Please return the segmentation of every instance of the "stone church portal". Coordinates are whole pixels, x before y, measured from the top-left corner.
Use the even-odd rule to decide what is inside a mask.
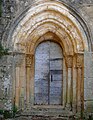
[[[25,108],[25,104],[29,109],[30,105],[32,108],[37,105],[43,105],[49,105],[50,107],[54,105],[59,105],[62,107],[72,109],[72,108],[78,111],[84,108],[84,102],[82,102],[84,98],[84,62],[84,50],[88,50],[89,49],[89,45],[87,41],[87,38],[81,25],[79,21],[70,13],[68,8],[63,4],[59,2],[51,1],[47,1],[39,4],[32,7],[27,11],[25,16],[21,19],[20,20],[15,28],[12,33],[11,39],[13,44],[14,59],[13,68],[13,86],[15,86],[13,91],[13,95],[15,99],[15,103],[17,107],[21,108]]]
[[[0,96],[0,107],[7,109],[11,111],[13,107],[17,107],[18,111],[22,111],[21,115],[26,117],[35,115],[38,116],[63,116],[73,115],[77,114],[82,116],[82,113],[87,112],[93,113],[93,51],[93,41],[92,43],[93,35],[93,4],[93,0],[6,0],[2,1],[2,9],[4,13],[0,19],[0,37],[4,46],[9,49],[9,54],[1,58],[0,63]],[[16,3],[16,6],[14,5],[10,7],[10,5]],[[15,13],[13,13],[13,6],[15,10]]]

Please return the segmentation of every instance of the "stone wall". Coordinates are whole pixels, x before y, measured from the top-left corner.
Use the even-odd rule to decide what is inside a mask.
[[[84,102],[85,102],[84,106],[86,111],[89,112],[93,112],[93,53],[89,52],[85,52],[84,57],[84,70],[85,68],[84,75]]]
[[[13,58],[12,60],[9,56],[9,58],[6,56],[5,56],[1,58],[0,63],[0,110],[3,109],[11,110],[12,106],[12,86],[13,88],[12,84],[12,64],[13,66],[12,62]],[[9,74],[10,72],[11,74],[11,75]]]
[[[18,16],[20,14],[28,7],[33,4],[33,3],[38,0],[2,0],[2,14],[0,18],[0,41],[3,41],[3,43],[6,47],[8,32],[10,30],[10,26],[11,24]],[[58,0],[61,1],[66,2],[70,7],[73,6],[73,7],[82,17],[85,20],[86,24],[89,28],[90,36],[91,34],[90,38],[93,38],[93,0]],[[2,70],[3,69],[5,69],[5,71],[8,71],[9,66],[7,66],[6,61],[4,58],[3,62],[1,59],[0,68],[0,100],[0,108],[4,108],[5,104],[7,107],[7,103],[9,104],[8,108],[10,108],[11,104],[11,99],[9,102],[9,98],[12,95],[8,94],[8,93],[12,91],[12,89],[10,86],[13,84],[9,81],[11,80],[11,76],[3,73]],[[91,106],[92,102],[88,102],[93,99],[92,98],[90,99],[93,95],[92,92],[91,93],[93,87],[90,85],[92,82],[92,75],[90,75],[90,72],[91,74],[93,70],[91,70],[88,75],[85,70],[85,72],[85,104],[85,108],[87,109],[87,105],[90,104],[89,106]],[[86,70],[87,67],[90,70],[90,68],[90,67],[92,63],[92,59],[91,54],[87,54],[89,55],[85,55],[85,69]],[[6,94],[10,95],[9,96],[9,97],[5,98]],[[7,90],[8,88],[11,88],[8,92]],[[89,90],[88,94],[87,93],[87,89]],[[90,56],[90,60],[88,59]],[[90,81],[89,83],[86,81]],[[10,62],[9,65],[11,65]],[[86,87],[90,87],[88,88],[86,88]],[[90,95],[88,96],[86,96],[86,95]],[[88,86],[86,86],[87,85],[88,83]],[[11,69],[11,66],[10,67]],[[89,109],[90,111],[90,108]]]

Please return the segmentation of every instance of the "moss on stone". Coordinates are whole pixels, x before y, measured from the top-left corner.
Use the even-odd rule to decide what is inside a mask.
[[[8,55],[8,49],[3,47],[1,43],[0,44],[0,58],[5,55]]]

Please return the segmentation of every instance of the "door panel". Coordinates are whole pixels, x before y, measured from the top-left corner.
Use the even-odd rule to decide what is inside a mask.
[[[62,62],[63,57],[62,54],[62,50],[58,44],[54,43],[50,43],[50,77],[51,75],[50,84],[50,104],[61,104],[62,100],[61,101],[62,95],[62,65],[63,67]]]
[[[37,47],[35,55],[35,104],[48,104],[48,81],[49,67],[49,43],[47,42],[46,44],[44,43],[41,44]]]
[[[62,51],[61,47],[56,43],[48,41],[46,42],[44,42],[39,45],[36,50],[35,57],[35,104],[61,104],[62,102],[62,73],[63,73],[62,71],[63,67],[62,69],[63,64],[62,66],[63,61],[62,63],[63,58]]]

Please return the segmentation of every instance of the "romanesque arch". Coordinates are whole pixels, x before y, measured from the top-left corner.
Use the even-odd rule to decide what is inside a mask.
[[[35,51],[38,45],[42,42],[49,40],[56,42],[62,47],[63,51],[64,58],[63,63],[63,101],[62,105],[63,107],[67,107],[72,109],[80,110],[82,106],[83,109],[84,85],[83,86],[84,75],[83,77],[84,71],[83,59],[84,57],[83,53],[86,49],[87,52],[90,49],[86,34],[85,33],[83,28],[79,22],[73,15],[69,9],[63,4],[61,2],[55,1],[50,1],[48,0],[43,3],[41,2],[30,7],[26,12],[24,16],[18,23],[12,31],[11,40],[13,47],[13,52],[16,53],[23,55],[22,59],[20,58],[19,57],[18,62],[15,63],[15,71],[13,74],[15,77],[14,81],[13,86],[15,86],[13,95],[15,98],[15,104],[19,107],[25,108],[24,107],[25,102],[27,106],[34,106],[34,79],[35,59]],[[8,41],[8,45],[9,43],[11,41]]]

